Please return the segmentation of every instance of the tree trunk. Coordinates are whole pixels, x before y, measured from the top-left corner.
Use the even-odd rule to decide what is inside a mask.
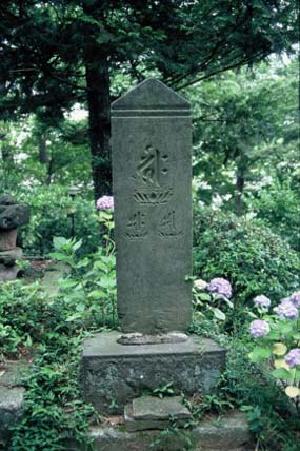
[[[89,134],[92,157],[92,169],[95,192],[95,201],[104,194],[111,194],[112,190],[112,175],[111,162],[110,139],[111,132],[110,119],[109,79],[107,57],[100,54],[92,45],[86,47],[85,58],[85,71],[87,91],[88,118],[89,124]]]
[[[244,166],[242,165],[238,165],[236,179],[236,188],[237,192],[236,197],[236,212],[239,217],[243,214],[244,206],[243,200],[243,196],[245,181],[245,175]]]
[[[38,139],[39,155],[39,159],[40,163],[44,164],[48,163],[49,159],[48,152],[47,153],[46,139],[45,135],[39,135]]]

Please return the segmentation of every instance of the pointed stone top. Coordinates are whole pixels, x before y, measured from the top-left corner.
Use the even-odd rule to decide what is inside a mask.
[[[186,112],[190,110],[190,103],[160,81],[156,79],[147,79],[140,83],[133,89],[112,103],[112,113],[122,111],[164,111],[185,110]]]

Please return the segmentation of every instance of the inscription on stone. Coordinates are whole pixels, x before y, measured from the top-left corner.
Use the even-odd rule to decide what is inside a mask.
[[[127,223],[126,230],[126,236],[130,239],[138,239],[142,238],[147,235],[147,232],[145,224],[145,214],[144,214],[139,211],[138,212],[131,216]]]
[[[126,333],[137,332],[144,334],[157,334],[173,331],[185,331],[188,327],[191,319],[192,303],[192,287],[186,276],[192,274],[192,197],[191,193],[192,171],[191,153],[192,145],[192,130],[190,104],[158,80],[148,79],[112,104],[113,173],[115,205],[115,233],[117,248],[117,302],[122,331]]]
[[[137,173],[134,177],[137,181],[138,187],[135,191],[134,196],[135,200],[141,203],[154,203],[152,204],[160,203],[162,204],[167,202],[173,194],[173,188],[164,186],[164,179],[168,172],[167,165],[168,155],[165,154],[161,155],[161,152],[150,144],[148,144],[142,154],[137,167]]]
[[[165,214],[162,218],[159,225],[159,233],[161,237],[177,237],[181,235],[182,231],[178,229],[178,227],[176,221],[176,214],[175,210],[174,210]]]

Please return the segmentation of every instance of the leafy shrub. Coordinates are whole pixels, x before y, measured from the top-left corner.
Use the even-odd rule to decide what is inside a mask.
[[[300,197],[296,190],[292,190],[288,185],[284,186],[278,183],[277,183],[267,189],[261,190],[256,197],[251,200],[251,206],[257,214],[257,217],[261,219],[275,232],[279,234],[284,238],[287,239],[291,247],[297,250],[300,250],[300,210],[299,206],[300,202]]]
[[[299,448],[297,444],[297,437],[300,425],[299,416],[295,415],[294,411],[290,411],[290,403],[283,390],[277,385],[272,377],[268,374],[263,373],[257,365],[249,361],[247,354],[247,350],[251,350],[252,344],[244,330],[240,330],[240,336],[230,341],[230,346],[227,354],[226,367],[220,389],[221,395],[234,401],[241,410],[247,415],[250,431],[255,434],[257,441],[257,449],[280,451],[297,451]]]
[[[25,193],[18,193],[17,198],[29,204],[31,211],[31,217],[29,222],[21,231],[22,247],[27,254],[36,254],[43,255],[53,250],[53,240],[54,236],[61,236],[72,237],[72,214],[74,214],[75,236],[82,237],[81,253],[88,253],[95,252],[100,244],[100,230],[97,213],[94,202],[86,199],[79,195],[73,199],[69,196],[65,187],[54,185],[47,187],[39,187]]]
[[[114,324],[115,299],[116,287],[114,246],[109,234],[113,227],[111,218],[106,213],[104,225],[106,229],[106,245],[95,254],[81,258],[76,255],[80,248],[81,242],[74,239],[57,238],[54,240],[55,250],[53,257],[71,267],[71,273],[59,281],[59,294],[48,294],[39,283],[24,285],[21,280],[0,284],[0,355],[12,357],[34,353],[34,364],[25,380],[26,395],[23,415],[13,432],[11,449],[16,451],[27,450],[37,451],[42,449],[55,450],[64,450],[72,442],[77,449],[78,443],[87,445],[88,441],[86,434],[91,415],[96,415],[92,406],[86,405],[80,397],[79,376],[80,350],[82,339],[92,333]]]
[[[287,293],[297,289],[299,282],[300,259],[296,251],[292,250],[286,241],[279,237],[257,220],[250,220],[238,217],[233,214],[217,212],[207,208],[197,208],[194,217],[194,247],[195,273],[206,280],[216,277],[225,277],[232,283],[235,296],[235,304],[241,306],[257,295],[263,293],[277,301]]]

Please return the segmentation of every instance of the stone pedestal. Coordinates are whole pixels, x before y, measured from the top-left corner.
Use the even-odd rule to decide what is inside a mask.
[[[16,248],[8,251],[0,252],[0,281],[4,281],[13,280],[17,277],[19,270],[19,269],[16,265],[16,260],[20,259],[22,256],[22,249],[18,248]]]
[[[15,230],[3,231],[3,229],[0,233],[0,252],[3,252],[12,250],[16,249],[17,233],[17,229],[13,229]]]
[[[83,397],[88,402],[92,403],[101,414],[112,413],[123,413],[125,405],[146,392],[150,393],[158,388],[171,383],[175,393],[179,394],[192,395],[198,392],[208,393],[216,384],[223,368],[225,359],[225,350],[219,347],[213,340],[190,335],[187,340],[179,343],[169,344],[130,346],[120,345],[117,341],[121,333],[116,332],[100,333],[92,338],[85,340],[83,347],[80,378]]]

